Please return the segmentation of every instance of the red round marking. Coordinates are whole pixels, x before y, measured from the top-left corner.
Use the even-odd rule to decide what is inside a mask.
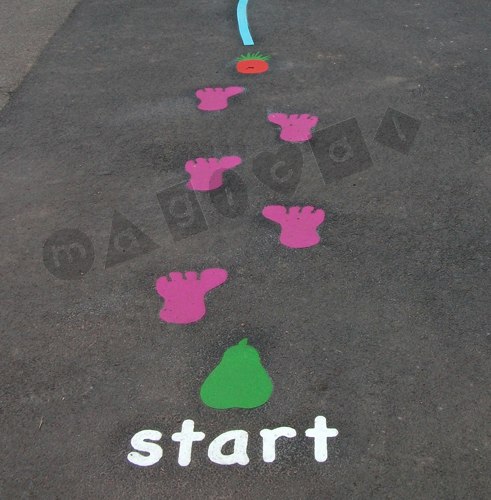
[[[269,67],[269,63],[263,60],[251,59],[246,60],[242,60],[236,63],[236,68],[238,72],[244,74],[259,74],[268,71]]]

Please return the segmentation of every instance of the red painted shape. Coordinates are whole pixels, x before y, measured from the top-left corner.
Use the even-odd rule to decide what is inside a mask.
[[[259,74],[268,71],[269,65],[267,61],[256,59],[248,59],[246,60],[241,60],[236,63],[236,68],[239,73],[246,74]]]

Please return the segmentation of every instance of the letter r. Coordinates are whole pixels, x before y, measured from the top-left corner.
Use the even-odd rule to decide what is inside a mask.
[[[296,436],[296,430],[290,427],[281,427],[270,430],[266,429],[260,430],[260,434],[263,439],[263,460],[268,463],[274,461],[276,457],[276,441],[279,437],[283,437],[292,438]]]

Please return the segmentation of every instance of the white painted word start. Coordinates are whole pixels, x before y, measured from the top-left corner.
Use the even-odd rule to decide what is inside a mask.
[[[222,465],[247,465],[249,461],[247,450],[249,433],[243,430],[232,430],[223,433],[216,437],[210,444],[208,448],[208,457],[212,462]],[[159,462],[163,455],[163,450],[157,442],[162,439],[162,432],[147,429],[136,433],[131,440],[131,445],[135,451],[130,452],[127,458],[132,464],[143,467],[151,466]],[[179,443],[178,464],[182,466],[188,466],[191,461],[193,443],[201,441],[205,438],[204,432],[194,432],[194,420],[183,420],[181,431],[172,434],[172,440]],[[316,416],[314,427],[305,431],[306,436],[314,439],[314,457],[317,462],[325,462],[328,456],[327,443],[327,438],[338,436],[338,430],[334,428],[327,428],[325,416]],[[263,462],[273,462],[276,457],[276,442],[279,437],[294,438],[297,434],[296,430],[290,427],[280,427],[273,429],[264,429],[259,432],[263,442]],[[227,455],[222,452],[224,446],[233,440],[233,452]]]

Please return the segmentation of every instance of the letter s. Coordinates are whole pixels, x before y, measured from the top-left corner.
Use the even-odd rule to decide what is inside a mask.
[[[136,450],[129,453],[127,457],[130,462],[136,465],[144,467],[153,465],[161,459],[163,454],[163,449],[157,444],[148,441],[159,441],[162,437],[162,433],[155,430],[142,430],[134,435],[131,440],[131,446]],[[143,455],[138,451],[147,453],[149,455]]]

